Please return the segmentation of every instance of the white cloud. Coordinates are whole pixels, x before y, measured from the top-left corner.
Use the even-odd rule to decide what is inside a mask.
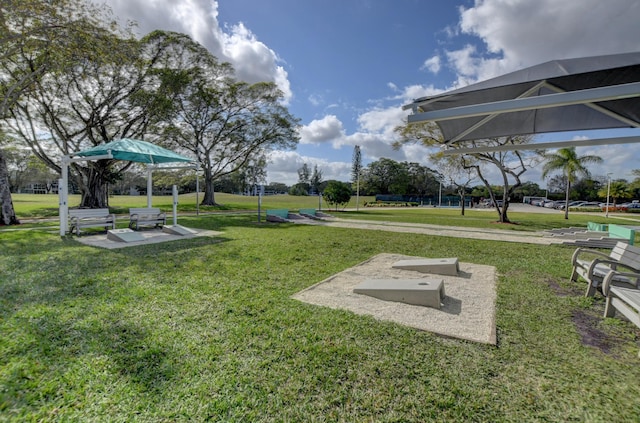
[[[286,99],[290,99],[292,95],[287,73],[282,66],[278,65],[279,60],[275,52],[259,41],[251,31],[245,27],[243,23],[229,27],[230,33],[225,33],[219,32],[220,39],[222,40],[222,51],[223,57],[227,58],[234,66],[238,78],[247,82],[270,81],[274,81],[283,92]]]
[[[334,115],[328,115],[319,120],[314,120],[307,125],[302,127],[299,132],[301,138],[300,142],[303,144],[318,144],[330,142],[335,142],[345,136],[342,122]]]
[[[290,101],[293,95],[287,73],[276,53],[263,43],[241,22],[222,29],[218,21],[218,2],[213,0],[104,0],[112,8],[116,16],[125,17],[135,17],[140,34],[143,35],[157,29],[169,30],[187,34],[204,46],[221,61],[231,63],[235,69],[239,79],[252,83],[262,81],[275,82],[283,93],[286,103]]]
[[[450,64],[454,66],[462,80],[478,81],[510,71],[555,59],[578,57],[634,51],[639,50],[640,26],[637,22],[640,11],[640,3],[636,0],[620,0],[605,2],[598,0],[564,1],[551,0],[525,1],[499,0],[475,1],[474,6],[467,9],[461,8],[459,27],[462,33],[479,37],[490,55],[481,55],[470,46],[449,53]]]
[[[324,99],[322,95],[316,94],[312,94],[308,96],[308,101],[314,106],[318,106],[324,103]]]
[[[405,87],[401,94],[397,98],[403,101],[403,105],[408,103],[418,98],[436,95],[441,93],[446,90],[442,88],[436,88],[432,85],[425,86],[423,85],[411,85]]]
[[[403,110],[400,106],[393,106],[395,107],[383,108],[376,108],[361,114],[358,118],[358,122],[361,130],[367,132],[380,133],[390,137],[393,136],[393,132],[394,128],[402,123],[408,112]]]
[[[350,162],[330,161],[313,157],[303,156],[296,152],[288,151],[276,151],[271,153],[269,163],[267,167],[267,178],[269,182],[278,182],[292,185],[298,182],[298,176],[297,172],[305,163],[312,169],[317,165],[319,170],[322,171],[322,180],[330,180],[349,181],[352,163]]]
[[[426,59],[420,69],[423,70],[427,70],[434,74],[436,74],[440,71],[441,67],[441,60],[440,56],[436,55],[428,59]]]

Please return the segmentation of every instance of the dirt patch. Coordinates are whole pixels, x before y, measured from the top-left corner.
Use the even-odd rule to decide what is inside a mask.
[[[517,222],[507,221],[509,222],[493,221],[489,223],[491,223],[499,225],[512,226],[517,226],[521,224]]]
[[[572,315],[572,320],[581,336],[582,343],[587,346],[594,347],[606,354],[610,354],[613,347],[613,340],[608,337],[606,333],[598,328],[600,322],[600,318],[584,311],[585,310],[575,310]]]
[[[574,284],[573,286],[562,286],[556,279],[550,278],[546,280],[547,284],[552,291],[557,295],[561,297],[574,296],[579,295],[583,292]]]

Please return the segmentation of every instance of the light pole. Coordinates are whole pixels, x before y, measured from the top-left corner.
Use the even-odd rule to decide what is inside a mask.
[[[612,173],[607,173],[608,180],[607,191],[606,208],[605,217],[609,218],[609,199],[610,193],[611,177]]]
[[[546,201],[547,199],[548,201],[549,182],[549,180],[547,179],[545,179],[546,184],[545,195],[545,203]]]

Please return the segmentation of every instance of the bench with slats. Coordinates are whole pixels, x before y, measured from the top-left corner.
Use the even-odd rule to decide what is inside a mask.
[[[634,278],[636,282],[635,286],[617,286],[612,284],[616,277],[620,277],[621,273],[613,270],[604,278],[602,289],[603,293],[606,297],[606,301],[604,317],[615,317],[616,311],[625,316],[628,320],[640,328],[640,284],[637,283],[640,279],[640,274],[626,273],[626,277],[630,278]]]
[[[576,281],[579,275],[588,282],[588,287],[586,292],[586,296],[593,296],[596,290],[603,282],[604,278],[608,275],[611,270],[618,270],[616,274],[611,276],[611,284],[615,285],[630,286],[636,285],[637,281],[633,276],[628,276],[627,273],[634,275],[640,272],[640,248],[631,245],[625,242],[618,242],[608,254],[600,250],[596,250],[582,247],[576,249],[572,257],[572,273],[570,279],[572,281]]]
[[[142,226],[153,226],[157,227],[166,225],[166,213],[162,212],[159,208],[130,208],[130,217],[129,228],[137,230]]]
[[[80,236],[80,228],[97,227],[104,227],[106,231],[107,229],[115,229],[116,221],[115,215],[109,212],[109,208],[103,208],[99,209],[71,209],[68,211],[69,221],[69,230],[71,234],[75,228],[76,235]]]

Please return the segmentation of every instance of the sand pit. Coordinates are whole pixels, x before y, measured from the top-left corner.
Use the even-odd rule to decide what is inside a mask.
[[[408,270],[393,269],[392,264],[400,260],[427,258],[390,254],[379,254],[364,262],[343,271],[292,296],[292,298],[311,304],[338,309],[345,309],[361,315],[369,315],[381,320],[389,321],[445,336],[496,345],[495,311],[497,274],[495,267],[461,262],[459,276],[438,275],[426,274]],[[353,293],[353,288],[366,279],[407,279],[438,278],[444,280],[446,296],[440,309],[381,300],[364,295]]]

